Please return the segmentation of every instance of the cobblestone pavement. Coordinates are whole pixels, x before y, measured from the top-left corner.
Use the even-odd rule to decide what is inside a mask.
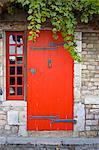
[[[49,145],[34,145],[28,144],[26,145],[0,145],[0,150],[99,150],[99,145],[79,145],[81,146],[75,145],[67,145],[69,146],[63,145],[51,145],[53,146]]]

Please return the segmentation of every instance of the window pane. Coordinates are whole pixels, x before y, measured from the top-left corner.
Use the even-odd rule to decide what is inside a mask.
[[[15,35],[10,35],[9,38],[9,43],[11,44],[15,44]]]
[[[19,66],[17,68],[17,74],[22,74],[22,68],[23,67]]]
[[[14,77],[10,77],[10,85],[15,85],[15,78]]]
[[[22,64],[22,56],[17,56],[17,64]]]
[[[9,46],[9,54],[15,54],[15,46]]]
[[[15,75],[15,67],[10,67],[10,75]]]
[[[22,95],[22,87],[18,87],[17,90],[17,95]]]
[[[23,46],[19,46],[21,45],[17,46],[17,54],[22,54],[23,52],[22,53],[23,49]]]
[[[15,87],[10,87],[10,95],[15,95]]]
[[[17,85],[22,85],[22,77],[17,77]]]
[[[23,44],[23,39],[22,35],[17,35],[17,44]]]
[[[11,64],[15,64],[15,56],[10,56],[9,59],[9,63]]]

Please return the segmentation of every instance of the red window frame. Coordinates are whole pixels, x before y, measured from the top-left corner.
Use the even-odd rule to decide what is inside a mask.
[[[12,31],[14,32],[6,32],[6,96],[7,100],[24,100],[24,32],[16,32]],[[14,38],[15,42],[16,43],[10,43],[9,41],[10,35],[13,35],[15,39]],[[10,46],[14,46],[15,49],[15,53],[14,54],[10,54]],[[13,56],[15,59],[15,63],[13,64],[10,63],[10,59],[8,58],[12,58],[9,56]],[[10,71],[11,67],[14,67],[15,71],[15,74],[13,75],[11,75]],[[23,40],[23,43],[18,43],[18,36],[21,36]],[[15,88],[15,94],[13,95],[12,96],[10,92],[11,88]],[[20,47],[22,47],[22,53],[20,54],[18,54],[18,47],[22,46]],[[15,81],[14,85],[11,85],[10,81],[11,79],[12,76],[14,79],[14,83]],[[18,67],[21,68],[22,68],[22,74],[18,74]],[[18,59],[18,56],[22,58],[22,63],[20,64],[17,59]],[[19,80],[18,76],[19,77],[23,80],[20,81],[22,82],[20,86],[20,84],[18,84],[18,78]],[[18,89],[21,88],[21,94],[18,93]]]

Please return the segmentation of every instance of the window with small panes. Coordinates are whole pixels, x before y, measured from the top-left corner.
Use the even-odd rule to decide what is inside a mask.
[[[6,94],[7,100],[23,100],[24,98],[24,32],[6,32]]]

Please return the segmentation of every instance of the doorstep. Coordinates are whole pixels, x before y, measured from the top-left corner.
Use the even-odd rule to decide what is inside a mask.
[[[25,144],[38,145],[88,145],[99,144],[99,137],[95,138],[43,138],[39,137],[41,138],[26,137],[0,137],[0,144],[11,144],[9,145],[13,144],[15,145],[19,144],[21,145]]]

